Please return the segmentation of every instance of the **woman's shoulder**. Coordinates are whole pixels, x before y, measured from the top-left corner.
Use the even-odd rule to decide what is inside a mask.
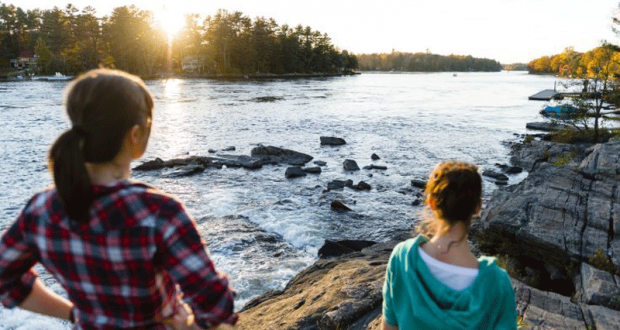
[[[59,203],[56,190],[53,186],[45,189],[33,195],[27,202],[22,211],[22,216],[27,215],[39,215],[48,211],[53,207],[56,206],[54,202],[55,200]],[[59,207],[61,205],[56,205]]]
[[[416,250],[419,245],[429,240],[427,238],[421,235],[419,235],[414,238],[410,238],[397,244],[394,248],[392,252],[391,259],[404,259],[408,257],[412,251],[417,252]]]
[[[497,264],[495,257],[483,256],[478,259],[479,265],[480,276],[484,276],[486,280],[492,281],[489,283],[498,283],[502,284],[504,288],[508,288],[509,286],[512,291],[512,285],[508,273],[502,268]]]

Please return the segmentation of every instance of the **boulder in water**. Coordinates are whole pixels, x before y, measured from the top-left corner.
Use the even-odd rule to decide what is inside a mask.
[[[308,175],[303,171],[301,167],[297,166],[291,166],[293,167],[288,167],[285,172],[285,173],[286,178],[290,178],[301,177]]]
[[[425,180],[413,179],[411,181],[411,185],[417,188],[424,189],[425,189],[426,183],[426,181]]]
[[[319,249],[318,254],[319,258],[334,257],[339,256],[353,252],[360,251],[365,248],[377,244],[373,241],[361,240],[343,240],[339,241],[325,240],[324,245]]]
[[[342,189],[345,187],[346,182],[343,180],[334,180],[330,182],[329,182],[327,186],[328,191],[329,190]]]
[[[339,200],[333,200],[330,206],[332,210],[336,211],[341,212],[351,211],[351,209],[341,201]]]
[[[264,162],[271,163],[286,163],[290,165],[297,165],[301,166],[313,159],[313,157],[309,155],[295,151],[287,149],[280,148],[272,146],[259,146],[251,149],[251,156],[262,159]]]
[[[375,153],[374,152],[371,156],[371,159],[374,160],[378,160],[381,158]]]
[[[307,173],[314,174],[320,174],[322,171],[320,167],[305,167],[307,168],[302,168],[303,171]]]
[[[344,139],[336,137],[320,136],[321,145],[330,145],[334,146],[347,144],[346,143],[346,141]]]
[[[345,171],[356,171],[360,170],[359,166],[357,164],[354,160],[346,159],[343,163],[343,167]]]

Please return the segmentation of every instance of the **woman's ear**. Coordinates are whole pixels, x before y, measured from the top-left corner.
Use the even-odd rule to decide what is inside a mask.
[[[436,200],[432,197],[430,195],[427,197],[428,201],[428,206],[429,206],[431,210],[436,211]]]
[[[140,157],[144,154],[146,147],[146,140],[148,139],[148,135],[144,131],[140,125],[136,124],[130,130],[128,136],[130,144],[132,159],[136,159]]]
[[[480,213],[482,208],[482,201],[483,200],[479,201],[474,214],[476,215]]]

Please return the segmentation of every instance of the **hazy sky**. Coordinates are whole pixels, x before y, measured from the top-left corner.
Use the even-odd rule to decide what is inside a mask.
[[[100,15],[110,14],[112,8],[133,3],[140,8],[154,11],[156,15],[165,7],[180,16],[184,13],[198,13],[203,16],[213,14],[220,8],[232,11],[240,11],[251,17],[262,16],[274,18],[278,24],[309,25],[315,30],[328,33],[337,47],[357,53],[388,52],[394,50],[408,52],[419,52],[428,49],[435,54],[461,54],[496,59],[503,63],[526,62],[543,55],[550,55],[562,52],[565,47],[572,46],[578,51],[585,51],[596,47],[603,39],[620,44],[620,40],[611,30],[613,16],[618,14],[618,0],[410,0],[406,1],[388,0],[377,1],[343,0],[176,0],[172,1],[154,0],[136,0],[132,1],[114,0],[73,0],[69,2],[80,9],[88,5],[95,7]],[[63,7],[68,3],[57,0],[0,0],[27,9],[36,8],[49,9],[55,6]]]

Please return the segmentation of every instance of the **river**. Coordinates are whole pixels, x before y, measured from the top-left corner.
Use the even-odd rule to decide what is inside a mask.
[[[208,155],[207,150],[235,146],[235,151],[220,153],[246,155],[258,144],[278,146],[306,153],[328,163],[321,174],[292,179],[284,178],[285,165],[269,165],[255,171],[233,168],[209,169],[199,175],[183,178],[166,177],[164,172],[135,172],[133,176],[179,197],[194,216],[218,268],[229,273],[233,286],[238,290],[237,309],[249,299],[270,289],[280,289],[298,272],[316,260],[317,251],[326,239],[355,239],[384,240],[411,227],[422,208],[410,205],[416,197],[410,187],[411,178],[424,179],[435,164],[443,160],[456,159],[474,163],[485,169],[497,169],[494,163],[507,163],[509,151],[504,142],[517,140],[516,134],[526,133],[525,122],[540,120],[541,102],[527,101],[527,96],[553,86],[555,77],[530,75],[524,72],[500,72],[496,73],[431,73],[390,74],[368,73],[356,76],[319,79],[256,81],[220,81],[193,79],[154,80],[146,82],[155,99],[154,123],[147,153],[136,165],[147,159]],[[65,82],[0,82],[0,142],[3,165],[0,180],[0,232],[8,227],[32,194],[53,183],[46,167],[46,152],[56,136],[70,126],[61,103]],[[0,329],[69,329],[63,322],[0,307]],[[328,182],[335,179],[363,180],[372,186],[370,193],[348,189],[323,193]],[[360,167],[371,164],[386,165],[388,170],[363,170],[353,173],[344,172],[341,164],[346,158],[356,160]],[[348,144],[336,147],[320,146],[319,137],[324,135],[342,137]],[[353,213],[334,213],[328,205],[336,197],[351,205]],[[55,291],[64,294],[62,289],[50,275],[37,266],[45,282]],[[498,187],[485,180],[485,199]],[[510,184],[517,183],[525,174],[511,177]],[[371,153],[377,153],[382,159],[372,162]],[[263,97],[275,97],[273,102],[261,102]]]

